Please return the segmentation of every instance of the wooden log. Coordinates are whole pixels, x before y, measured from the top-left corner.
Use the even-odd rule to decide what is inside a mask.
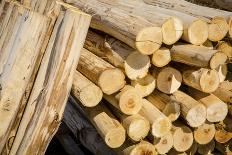
[[[76,138],[80,140],[81,144],[84,146],[94,154],[111,155],[115,155],[114,151],[109,147],[107,146],[105,142],[98,133],[96,129],[94,127],[89,121],[86,117],[86,115],[80,105],[81,105],[80,101],[74,100],[74,98],[70,96],[66,106],[65,109],[64,114],[63,121],[68,127]]]
[[[199,144],[205,145],[206,144],[210,143],[210,140],[211,142],[214,138],[215,133],[216,129],[215,131],[215,126],[214,124],[209,122],[205,122],[205,123],[198,127],[194,129],[194,140]]]
[[[215,69],[218,73],[220,83],[224,81],[225,80],[227,76],[228,70],[227,64],[221,64],[223,65],[218,65],[220,66]]]
[[[212,94],[207,94],[202,92],[195,89],[188,88],[188,94],[189,94],[195,99],[199,102],[203,104],[206,108],[206,114],[207,112],[206,119],[210,122],[216,122],[223,121],[227,115],[228,111],[228,109],[227,104],[214,95]]]
[[[179,91],[177,91],[173,93],[175,100],[179,102],[181,107],[181,112],[182,116],[187,122],[191,127],[197,127],[201,125],[205,122],[206,118],[206,110],[205,106],[194,99],[188,95],[183,92]]]
[[[81,101],[82,104],[87,107],[93,107],[95,106],[102,100],[103,94],[100,88],[93,83],[80,73],[81,72],[75,71],[74,75],[73,80],[72,86],[71,93],[74,97],[80,101]]]
[[[229,36],[232,40],[232,17],[230,17],[229,22]]]
[[[211,93],[213,94],[219,98],[223,101],[227,103],[232,103],[232,92],[223,88],[219,88],[221,87],[217,88],[214,92]]]
[[[159,91],[155,90],[154,89],[153,93],[146,97],[146,99],[150,102],[164,114],[169,118],[172,122],[178,119],[180,115],[180,104],[171,97]]]
[[[94,3],[89,3],[86,1],[71,1],[67,0],[66,2],[70,3],[76,6],[82,10],[94,16],[91,22],[91,27],[95,29],[100,30],[111,35],[132,47],[138,49],[142,54],[149,55],[158,49],[159,49],[162,43],[162,32],[161,28],[150,22],[144,18],[142,18],[117,7],[112,7],[111,5],[104,3],[100,1],[94,1]]]
[[[124,69],[124,62],[127,56],[131,53],[135,51],[136,50],[132,48],[126,44],[117,39],[113,38],[113,37],[97,33],[90,29],[89,29],[84,46],[87,49],[99,57],[107,61],[113,65],[113,66]]]
[[[207,0],[197,0],[193,2],[199,3],[205,5],[209,5],[207,6],[213,7],[219,9],[219,8],[225,10],[232,11],[232,6],[231,8],[232,4],[231,1],[223,0],[209,0],[211,1]]]
[[[194,69],[186,70],[183,72],[183,82],[187,85],[194,88],[206,93],[210,93],[215,91],[219,86],[220,82],[218,74],[219,73],[215,70],[208,69],[202,68],[198,69]]]
[[[199,67],[209,67],[212,69],[216,69],[219,65],[224,64],[227,60],[227,58],[225,54],[219,53],[218,55],[217,50],[213,50],[205,48],[206,47],[192,45],[188,44],[178,44],[180,45],[175,45],[170,49],[171,53],[171,57],[173,61],[184,63],[188,65]]]
[[[232,81],[227,80],[222,82],[221,82],[219,86],[219,88],[226,89],[224,90],[232,91]]]
[[[137,89],[143,98],[144,97],[150,95],[155,89],[156,85],[156,81],[154,77],[152,75],[148,74],[144,77],[144,78],[136,80],[131,81],[131,85]]]
[[[0,65],[1,65],[0,70],[1,77],[0,78],[1,87],[0,112],[1,119],[0,138],[0,152],[2,152],[3,147],[6,142],[11,128],[16,118],[18,111],[20,107],[21,99],[23,96],[26,89],[34,68],[36,61],[39,56],[48,27],[50,21],[48,17],[32,12],[20,5],[11,4],[7,3],[0,18],[4,18],[3,27],[1,29],[3,33],[0,38],[0,48],[1,52]]]
[[[116,95],[105,95],[104,93],[104,99],[105,99],[111,104],[118,109],[123,113],[128,115],[132,115],[137,114],[140,110],[142,106],[142,97],[137,89],[131,86],[127,85]]]
[[[170,131],[171,127],[171,122],[159,109],[155,107],[152,103],[145,99],[143,99],[142,102],[142,107],[140,111],[139,110],[139,114],[146,118],[150,123],[151,125],[151,131],[152,135],[157,137],[161,137],[168,133]]]
[[[152,75],[156,78],[157,84],[157,89],[164,93],[168,94],[172,94],[174,92],[178,90],[181,85],[182,80],[182,76],[180,72],[174,68],[170,67],[164,67],[166,68],[158,69],[160,68],[155,68],[153,69],[153,73]]]
[[[137,79],[145,77],[148,73],[148,70],[150,66],[150,60],[149,56],[145,55],[140,54],[142,53],[137,52],[133,52],[129,54],[125,60],[124,65],[125,72],[128,78],[130,78],[132,80],[137,80]]]
[[[151,63],[157,67],[163,67],[167,65],[171,60],[171,54],[169,49],[164,47],[161,47],[161,48],[153,53],[151,61],[153,62]]]
[[[186,126],[180,122],[175,122],[177,123],[174,123],[172,128],[173,138],[173,146],[176,151],[181,152],[187,151],[192,145],[193,143],[193,134],[191,130],[188,126]]]
[[[169,152],[169,151],[173,146],[173,134],[172,136],[171,132],[170,132],[165,135],[159,138],[156,138],[155,136],[153,143],[156,149],[159,154],[164,154]]]
[[[225,117],[227,118],[222,121],[216,124],[215,125],[216,129],[215,136],[215,140],[220,143],[227,143],[232,137],[232,127],[231,123],[232,121],[229,117]]]
[[[189,147],[191,148],[184,152],[180,152],[176,151],[173,147],[168,153],[168,155],[195,155],[197,151],[198,147],[197,143],[195,142],[194,141],[191,147]]]
[[[90,16],[78,10],[71,9],[69,8],[65,13],[61,13],[56,21],[53,31],[44,55],[42,61],[35,83],[21,121],[17,134],[13,145],[10,154],[31,154],[36,153],[43,155],[50,141],[57,130],[62,118],[63,113],[68,94],[71,88],[73,75],[77,62],[87,31],[91,18]],[[39,24],[41,28],[41,23],[39,23]]]
[[[80,72],[89,79],[101,88],[103,92],[109,95],[114,93],[121,89],[125,84],[125,77],[122,71],[121,70],[114,67],[105,61],[93,54],[87,50],[83,48],[81,52],[81,54],[77,69]]]
[[[232,47],[230,43],[231,42],[221,41],[219,42],[218,43],[216,47],[218,51],[219,50],[221,52],[225,53],[230,60],[232,57]]]
[[[198,145],[198,149],[197,152],[202,155],[209,155],[213,154],[213,152],[215,148],[215,141],[213,140],[208,143],[203,145]]]

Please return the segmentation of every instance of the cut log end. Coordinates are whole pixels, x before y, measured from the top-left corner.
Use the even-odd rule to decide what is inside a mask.
[[[189,110],[187,114],[186,119],[188,123],[191,127],[197,127],[201,125],[205,122],[206,118],[206,110],[205,106],[201,104],[197,104],[197,105]]]
[[[215,125],[213,124],[208,123],[204,123],[204,124],[200,126],[194,130],[194,138],[196,142],[203,145],[203,144],[207,144],[208,143],[212,140],[213,140],[215,133],[216,129],[215,131]]]
[[[232,58],[232,47],[230,43],[229,42],[221,41],[219,43],[218,41],[217,47],[216,45],[217,50],[226,54],[228,58]]]
[[[114,68],[112,69],[108,69],[102,72],[99,77],[98,82],[98,84],[104,93],[108,95],[112,94],[120,90],[125,84],[125,77],[123,73],[120,69]]]
[[[162,47],[161,48],[153,53],[152,58],[152,64],[156,66],[157,67],[163,67],[167,65],[171,60],[171,56],[170,51],[168,48]]]
[[[130,115],[137,114],[141,108],[142,106],[142,97],[137,90],[138,89],[136,89],[132,87],[129,88],[125,90],[120,93],[119,104],[119,106],[122,112],[128,115]]]
[[[186,126],[180,126],[182,127],[177,127],[179,128],[175,130],[173,134],[173,146],[177,151],[182,152],[186,151],[192,146],[193,142],[193,136],[192,132],[190,128]]]
[[[133,52],[127,57],[124,64],[125,70],[126,75],[132,80],[134,80],[145,77],[147,75],[149,67],[150,67],[150,58],[148,56],[144,55],[141,54],[137,52]]]
[[[150,55],[160,48],[160,47],[162,43],[162,31],[160,27],[148,27],[146,28],[145,28],[140,31],[139,32],[136,37],[136,41],[135,45],[138,51],[145,55]]]
[[[159,73],[157,77],[157,88],[162,92],[167,93],[165,94],[170,94],[174,92],[179,89],[179,88],[181,85],[182,80],[182,76],[180,72],[177,70],[171,67],[167,67],[163,69]]]
[[[208,24],[209,30],[208,39],[212,41],[219,41],[223,39],[226,35],[229,29],[229,27],[225,18],[221,17],[214,17],[211,21],[209,25]]]
[[[178,41],[181,37],[183,33],[183,24],[181,20],[175,17],[171,17],[173,18],[170,18],[165,22],[164,23],[162,26],[163,42],[164,43],[168,45],[171,45]]]
[[[203,72],[200,78],[200,86],[202,91],[208,93],[214,92],[218,87],[220,83],[219,76],[218,77],[218,72],[215,70],[207,70],[203,71]]]
[[[210,61],[210,68],[212,69],[216,69],[221,65],[226,64],[226,62],[228,58],[226,54],[222,52],[218,52],[216,53],[212,56],[212,57]]]
[[[175,101],[171,101],[171,102],[167,104],[162,112],[171,120],[169,121],[173,121],[172,122],[178,119],[180,115],[181,112],[179,103]]]
[[[152,75],[148,74],[148,75],[141,79],[137,80],[131,81],[131,85],[137,89],[141,95],[143,97],[147,96],[152,93],[156,86],[156,81],[154,77]]]
[[[202,20],[198,19],[199,20],[194,21],[188,29],[188,35],[189,39],[188,37],[189,42],[195,45],[200,45],[202,44],[207,40],[208,36],[208,26],[206,22]]]
[[[125,154],[128,155],[157,155],[156,149],[155,149],[154,145],[151,144],[147,142],[142,142],[136,145],[135,146],[130,152],[129,154]]]
[[[220,143],[225,143],[229,141],[232,137],[232,133],[227,131],[223,129],[218,129],[220,130],[216,130],[215,135],[216,136],[214,136],[216,141]]]
[[[158,118],[152,125],[152,131],[151,131],[153,136],[157,137],[161,137],[165,135],[171,130],[171,125],[172,127],[171,121],[166,117],[161,117],[163,118]]]
[[[112,148],[117,148],[121,146],[124,143],[126,136],[125,137],[125,132],[124,128],[120,127],[113,129],[105,135],[105,141],[108,146]]]
[[[80,99],[82,104],[87,107],[93,107],[95,106],[101,101],[103,94],[100,88],[95,85],[90,85],[81,90],[80,95]]]
[[[168,152],[173,146],[173,137],[171,133],[169,131],[169,133],[165,135],[160,138],[155,138],[154,141],[154,145],[156,149],[159,154],[164,154]]]

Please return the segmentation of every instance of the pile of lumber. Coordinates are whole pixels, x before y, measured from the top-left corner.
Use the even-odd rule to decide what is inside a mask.
[[[91,15],[92,17],[89,30],[80,57],[77,69],[74,74],[74,80],[72,86],[71,94],[75,100],[75,104],[67,104],[67,111],[64,116],[64,121],[72,130],[75,134],[83,129],[94,128],[90,125],[85,123],[87,118],[95,128],[93,135],[101,137],[104,143],[100,140],[90,141],[88,136],[81,136],[87,147],[95,154],[105,149],[106,145],[111,148],[110,153],[130,155],[139,154],[196,154],[210,154],[216,151],[226,154],[231,154],[232,122],[232,110],[231,106],[232,100],[232,73],[228,66],[232,59],[231,33],[232,13],[225,11],[195,5],[183,0],[143,0],[65,0],[70,4]],[[71,118],[76,113],[82,113],[86,118],[75,115],[76,120]]]
[[[18,154],[25,155],[29,155],[34,154],[39,155],[44,154],[50,141],[55,134],[61,122],[65,106],[71,89],[73,77],[89,26],[91,20],[91,16],[69,5],[54,1],[45,1],[27,0],[28,4],[20,3],[17,1],[9,1],[1,0],[0,3],[0,155],[14,155]]]

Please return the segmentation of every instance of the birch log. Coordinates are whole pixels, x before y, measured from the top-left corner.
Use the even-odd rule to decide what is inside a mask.
[[[175,100],[179,102],[181,107],[181,112],[182,116],[187,122],[191,127],[197,127],[201,125],[205,122],[206,118],[206,109],[203,104],[200,103],[194,99],[190,96],[186,94],[185,93],[180,91],[177,91],[173,93]]]
[[[93,83],[80,73],[81,72],[75,71],[73,81],[71,92],[74,97],[80,101],[81,101],[82,104],[87,107],[93,107],[95,106],[102,100],[103,94],[100,88]]]
[[[73,75],[84,41],[91,18],[90,16],[74,9],[69,9],[65,12],[60,14],[57,20],[43,58],[34,86],[20,124],[17,134],[13,145],[10,154],[44,154],[45,151],[50,141],[57,130],[61,120],[68,94],[71,88]]]
[[[40,51],[42,47],[42,43],[45,38],[45,34],[47,33],[48,27],[50,21],[48,17],[39,14],[28,10],[22,6],[7,3],[0,18],[4,18],[6,20],[2,23],[7,27],[2,27],[1,30],[2,34],[0,38],[0,44],[1,53],[0,64],[1,66],[0,71],[1,75],[0,80],[1,89],[0,110],[1,127],[0,130],[0,153],[3,148],[9,134],[11,128],[15,119],[16,119],[17,113],[20,107],[20,102],[31,76],[37,59],[39,55]]]
[[[122,71],[121,70],[114,67],[105,61],[93,54],[87,50],[83,48],[81,52],[81,54],[77,69],[80,72],[89,79],[101,88],[103,92],[109,95],[114,93],[121,89],[125,84],[125,77]]]
[[[216,130],[215,131],[215,126],[214,124],[209,122],[205,122],[205,123],[198,127],[194,129],[194,140],[199,144],[200,144],[204,145],[208,143],[214,139],[215,132]]]

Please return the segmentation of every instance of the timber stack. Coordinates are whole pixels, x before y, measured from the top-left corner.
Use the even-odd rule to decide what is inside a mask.
[[[39,153],[44,152],[46,147],[58,127],[64,112],[64,116],[63,122],[67,125],[76,137],[81,139],[82,144],[95,154],[112,155],[145,155],[168,154],[173,155],[182,154],[193,155],[198,153],[203,155],[218,152],[222,154],[232,154],[232,72],[231,68],[232,58],[232,12],[201,6],[182,0],[76,0],[52,1],[46,0],[40,5],[33,0],[26,0],[21,3],[17,2],[2,2],[0,9],[1,16],[0,41],[0,73],[1,94],[0,103],[0,120],[3,124],[0,128],[0,151],[12,154],[29,154],[33,152]],[[64,111],[64,107],[70,90],[70,97]],[[40,140],[44,142],[37,149],[32,145],[39,145]],[[23,7],[18,12],[12,7]],[[16,33],[21,34],[23,39],[17,38]],[[27,11],[24,18],[22,9]],[[18,55],[25,55],[19,59]],[[90,131],[83,131],[86,127]],[[26,44],[29,39],[31,44]],[[77,136],[77,132],[83,136]]]

